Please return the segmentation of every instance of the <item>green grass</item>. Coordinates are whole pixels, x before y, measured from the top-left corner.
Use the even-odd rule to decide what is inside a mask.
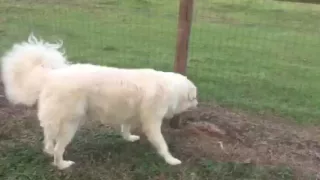
[[[269,1],[262,3],[258,1],[247,1],[227,3],[222,1],[208,1],[197,8],[203,10],[195,15],[199,20],[194,23],[193,33],[191,46],[190,75],[198,77],[195,80],[206,97],[215,97],[218,102],[227,105],[238,108],[249,109],[262,112],[270,112],[293,118],[299,122],[311,122],[318,123],[320,99],[319,92],[320,84],[318,80],[320,74],[318,70],[319,65],[318,56],[320,41],[318,30],[320,26],[320,6],[302,5]]]
[[[320,27],[320,6],[316,5],[271,1],[236,0],[227,2],[223,0],[203,0],[195,3],[194,19],[190,47],[190,60],[188,72],[191,79],[195,81],[200,91],[200,96],[202,100],[210,101],[214,100],[222,105],[245,110],[272,113],[291,118],[299,122],[312,123],[319,123],[320,107],[320,81],[318,81],[320,74],[318,70],[320,63],[318,59],[320,43],[320,35],[317,31]],[[42,1],[15,1],[1,0],[0,13],[0,33],[1,37],[0,52],[11,46],[13,42],[24,39],[32,31],[39,35],[52,40],[59,38],[64,39],[69,59],[80,62],[90,62],[112,66],[127,67],[151,67],[163,70],[172,70],[175,53],[175,47],[178,1],[165,0],[161,1],[149,0],[138,0],[126,1],[110,0],[106,1],[98,0],[89,1],[79,0],[73,0],[66,2],[56,0],[46,4]]]
[[[320,70],[320,62],[318,58],[320,45],[320,6],[308,4],[297,4],[285,2],[252,0],[202,0],[195,2],[194,19],[190,44],[189,76],[198,86],[201,99],[205,101],[216,101],[222,105],[253,112],[274,113],[285,117],[292,118],[298,122],[319,124],[320,106]],[[0,54],[11,47],[14,42],[25,40],[31,31],[47,40],[64,39],[67,55],[70,60],[122,67],[149,67],[168,71],[172,70],[175,52],[178,0],[132,0],[128,1],[112,0],[74,0],[64,1],[54,0],[49,2],[30,0],[21,1],[15,0],[0,0]],[[233,163],[221,163],[211,160],[193,159],[179,167],[172,168],[166,165],[147,144],[130,144],[123,142],[121,138],[106,134],[98,135],[91,134],[87,136],[79,136],[75,141],[70,151],[70,156],[80,164],[71,172],[59,172],[49,165],[51,160],[42,155],[41,144],[33,145],[13,141],[14,146],[0,152],[0,179],[30,179],[34,180],[55,179],[112,179],[181,179],[186,180],[225,179],[281,179],[286,180],[293,179],[293,171],[287,168],[272,168]]]
[[[165,164],[148,143],[129,143],[124,141],[120,136],[102,132],[94,133],[79,133],[67,150],[66,157],[77,162],[72,168],[65,171],[60,171],[51,166],[52,158],[46,157],[41,150],[42,146],[39,138],[38,143],[24,143],[17,141],[6,141],[7,144],[15,144],[10,148],[3,150],[0,145],[0,178],[7,180],[15,179],[28,180],[62,180],[66,179],[75,180],[99,179],[122,180],[147,180],[162,179],[175,180],[179,179],[188,180],[232,180],[236,179],[241,180],[267,180],[271,179],[278,180],[288,180],[293,179],[294,175],[291,169],[284,167],[257,167],[251,164],[229,163],[216,162],[207,159],[184,157],[184,159],[189,159],[180,166],[174,167]],[[180,152],[173,152],[178,154]]]

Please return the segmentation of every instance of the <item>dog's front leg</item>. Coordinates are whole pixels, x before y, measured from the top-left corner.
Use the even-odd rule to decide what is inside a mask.
[[[162,119],[151,119],[154,121],[150,121],[150,118],[149,120],[143,121],[143,130],[146,135],[148,139],[153,145],[157,150],[157,151],[165,160],[168,164],[172,165],[176,165],[181,164],[181,161],[178,159],[173,157],[169,151],[168,148],[167,144],[161,132],[161,129]]]
[[[129,124],[122,124],[121,127],[121,133],[123,138],[128,141],[133,142],[134,142],[140,139],[140,136],[136,135],[132,135],[130,131],[131,127],[131,125]]]

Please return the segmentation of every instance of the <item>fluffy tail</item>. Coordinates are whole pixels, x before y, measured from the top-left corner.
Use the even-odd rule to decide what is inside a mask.
[[[65,67],[69,64],[64,56],[64,52],[59,51],[63,44],[62,41],[59,43],[53,44],[46,42],[42,40],[37,40],[32,33],[30,35],[27,42],[23,42],[15,44],[13,46],[1,59],[2,80],[4,85],[5,93],[6,96],[9,101],[14,104],[23,104],[28,106],[32,106],[36,103],[43,85],[46,81],[46,79],[48,72],[54,69]]]

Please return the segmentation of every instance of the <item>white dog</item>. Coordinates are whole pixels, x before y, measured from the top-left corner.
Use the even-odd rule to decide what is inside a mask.
[[[6,96],[11,103],[18,104],[32,105],[38,102],[38,116],[40,124],[44,131],[44,152],[54,156],[54,165],[61,169],[70,167],[74,162],[62,159],[66,146],[70,143],[82,120],[89,118],[100,121],[105,124],[122,125],[122,135],[125,140],[133,142],[139,140],[139,136],[130,134],[130,126],[139,124],[149,140],[169,165],[180,165],[181,161],[173,157],[169,151],[166,143],[161,132],[161,125],[164,117],[168,118],[197,106],[197,87],[184,76],[175,73],[156,71],[152,69],[123,69],[86,64],[70,64],[59,50],[63,44],[50,44],[41,40],[39,42],[32,34],[27,41],[17,44],[2,58],[2,75]]]

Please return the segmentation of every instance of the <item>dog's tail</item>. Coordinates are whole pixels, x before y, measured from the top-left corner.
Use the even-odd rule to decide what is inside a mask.
[[[65,67],[69,64],[64,55],[64,52],[61,52],[60,49],[63,45],[62,41],[55,44],[46,42],[40,39],[39,41],[32,33],[28,36],[28,41],[12,45],[14,46],[1,58],[2,82],[3,80],[5,94],[10,103],[15,104],[23,104],[28,106],[32,106],[36,103],[43,85],[46,81],[47,73],[54,69]]]

